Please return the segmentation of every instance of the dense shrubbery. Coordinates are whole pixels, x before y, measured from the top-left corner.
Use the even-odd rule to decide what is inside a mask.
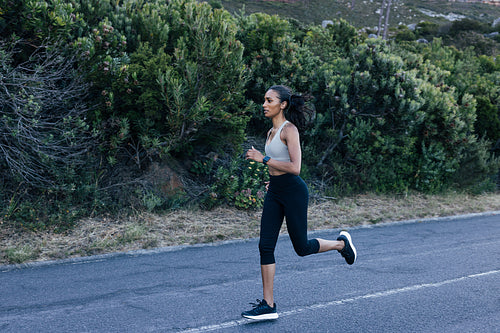
[[[272,84],[285,84],[298,91],[315,95],[316,116],[311,127],[303,133],[304,175],[313,184],[321,184],[323,191],[345,194],[355,191],[401,192],[412,190],[435,192],[454,186],[480,191],[492,188],[499,163],[490,150],[500,138],[500,63],[491,56],[485,43],[483,52],[444,46],[440,38],[427,45],[411,42],[414,38],[440,35],[439,27],[421,23],[415,33],[401,30],[394,43],[365,38],[342,19],[324,29],[264,14],[238,15],[234,17],[220,7],[220,2],[200,3],[193,0],[158,1],[0,0],[0,166],[2,214],[15,224],[33,229],[54,225],[61,228],[83,214],[116,211],[132,204],[134,208],[152,210],[165,209],[187,201],[209,208],[222,203],[245,209],[261,206],[266,175],[263,167],[238,158],[247,135],[263,136],[269,125],[260,111],[263,93]],[[484,29],[471,22],[452,25],[450,38]],[[166,165],[166,178],[150,181],[152,165]]]

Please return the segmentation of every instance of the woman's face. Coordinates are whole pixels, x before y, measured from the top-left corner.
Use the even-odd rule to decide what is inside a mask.
[[[265,117],[270,118],[272,118],[277,115],[283,110],[286,105],[286,102],[280,102],[280,99],[277,92],[273,90],[268,90],[265,95],[265,100],[263,105],[263,109]]]

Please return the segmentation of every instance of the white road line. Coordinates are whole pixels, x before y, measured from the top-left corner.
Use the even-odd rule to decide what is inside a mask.
[[[350,303],[360,300],[377,298],[389,296],[406,292],[410,292],[433,287],[441,287],[441,286],[481,277],[500,273],[500,270],[493,270],[487,272],[469,275],[457,278],[434,283],[421,284],[373,293],[335,301],[315,304],[292,310],[278,313],[280,317],[285,317],[290,316],[310,310],[327,308],[328,307]],[[178,333],[192,333],[207,332],[239,326],[249,322],[247,319],[239,319],[241,320],[230,321],[218,324],[211,325],[180,331]]]

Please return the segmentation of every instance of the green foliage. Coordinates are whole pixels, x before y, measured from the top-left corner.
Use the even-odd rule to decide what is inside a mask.
[[[158,207],[162,206],[163,202],[162,198],[151,191],[147,191],[143,194],[142,198],[143,204],[147,210],[147,211],[151,212],[158,208]]]
[[[323,105],[331,105],[327,110],[318,111],[317,121],[314,128],[307,137],[308,143],[316,148],[307,150],[307,160],[313,161],[323,176],[328,175],[338,187],[351,190],[403,191],[410,186],[409,180],[414,170],[416,147],[416,139],[408,135],[415,120],[415,114],[423,103],[415,92],[415,79],[413,74],[405,72],[402,60],[388,53],[383,43],[374,40],[355,48],[353,59],[340,59],[330,65],[323,66],[326,92],[323,96]]]
[[[459,50],[473,49],[476,55],[485,55],[494,56],[498,54],[500,50],[500,44],[497,38],[487,35],[495,30],[488,24],[472,19],[463,19],[439,26],[438,23],[422,22],[417,25],[414,33],[417,38],[424,38],[431,42],[435,38],[439,38],[439,44],[443,43],[445,45],[454,47]],[[409,32],[404,32],[402,36],[400,31],[396,36],[396,41],[411,40],[406,38],[410,36]]]
[[[70,195],[65,198],[59,198],[58,193],[42,192],[36,197],[29,198],[21,194],[15,193],[11,200],[10,204],[4,215],[5,221],[17,228],[34,231],[45,230],[49,228],[57,232],[61,232],[72,227],[77,219],[85,216],[88,212],[81,209],[76,205],[77,201],[74,196]],[[59,195],[65,195],[66,193],[60,191]],[[14,197],[20,195],[19,201]]]
[[[220,0],[211,0],[207,2],[213,7],[211,8],[217,9],[221,9],[223,8],[222,4]]]
[[[463,150],[461,156],[461,160],[456,172],[453,175],[452,181],[460,187],[469,190],[473,193],[481,193],[495,190],[496,186],[496,179],[500,166],[500,157],[494,156],[490,153],[490,142],[483,139],[477,141],[474,137]]]
[[[247,165],[243,164],[243,169],[241,173],[241,182],[238,187],[241,190],[234,193],[235,197],[234,201],[234,205],[239,208],[245,209],[262,207],[264,199],[264,194],[263,179],[268,179],[267,167],[254,161],[249,161]]]
[[[317,69],[320,65],[320,59],[312,53],[312,49],[294,38],[294,33],[289,31],[292,27],[287,21],[275,16],[271,16],[264,14],[253,14],[249,16],[239,17],[239,23],[242,28],[238,33],[238,37],[249,45],[245,44],[245,53],[249,70],[249,79],[246,85],[246,98],[261,105],[266,90],[271,86],[277,84],[286,85],[297,91],[307,93],[315,90]],[[268,126],[264,116],[259,108],[254,107],[252,117],[249,124],[249,130],[253,133],[262,133],[266,131]]]
[[[455,86],[455,97],[458,101],[463,100],[464,96],[469,95],[474,96],[477,102],[473,102],[476,106],[477,121],[471,120],[474,125],[474,132],[481,136],[484,135],[494,143],[499,138],[497,129],[500,121],[500,73],[496,64],[491,57],[483,56],[477,57],[471,50],[461,51],[449,47],[443,46],[440,39],[435,39],[431,46],[426,46],[422,48],[421,53],[424,59],[428,60],[437,66],[448,71],[446,75],[441,77],[436,83],[441,86],[441,89],[450,89]],[[433,76],[425,77],[430,80],[436,80]]]
[[[33,0],[0,0],[0,31],[2,31],[2,37],[15,35],[19,38],[29,41],[31,45],[38,46],[44,40],[48,38],[70,40],[76,34],[80,33],[85,25],[82,16],[79,12],[79,8],[78,4],[62,0],[41,1]]]
[[[395,36],[395,40],[398,42],[408,41],[412,41],[416,40],[416,36],[414,32],[405,27],[405,28],[399,28]]]
[[[246,124],[243,90],[245,82],[245,67],[242,59],[243,47],[235,37],[236,27],[228,13],[219,9],[213,9],[205,3],[199,4],[193,1],[173,1],[168,3],[152,2],[128,10],[132,18],[132,30],[138,31],[138,47],[130,56],[129,66],[124,70],[129,76],[115,78],[113,88],[115,96],[121,96],[121,103],[113,104],[113,113],[129,120],[131,124],[131,137],[136,139],[143,154],[149,158],[190,154],[196,149],[195,155],[218,149],[234,149],[243,141],[243,130]],[[128,86],[133,81],[133,87]]]
[[[395,56],[385,44],[377,40],[370,40],[356,48],[351,59],[341,59],[322,67],[327,95],[323,94],[323,105],[329,105],[329,109],[318,112],[315,128],[309,133],[306,152],[308,161],[315,163],[322,177],[329,177],[336,186],[347,191],[371,190],[384,192],[414,189],[426,192],[437,192],[451,185],[453,178],[463,161],[465,152],[470,150],[470,144],[476,140],[473,131],[476,102],[470,94],[462,94],[459,101],[454,89],[443,83],[450,73],[410,55],[405,59]],[[406,68],[410,58],[417,71]],[[446,63],[448,57],[443,57],[441,62]]]
[[[484,96],[476,96],[477,104],[477,119],[475,123],[475,130],[478,135],[483,135],[488,138],[493,142],[495,142],[500,139],[500,119],[499,115],[498,106],[495,106],[491,101],[491,100]]]
[[[439,34],[439,26],[437,23],[427,22],[429,21],[425,21],[418,23],[416,27],[416,33],[419,39],[420,38],[431,39]]]
[[[72,45],[80,54],[80,65],[87,80],[92,83],[89,93],[91,98],[97,105],[88,115],[93,124],[94,129],[99,136],[100,151],[105,153],[107,159],[112,165],[121,146],[129,137],[130,128],[128,119],[117,112],[116,108],[125,104],[125,100],[137,82],[133,79],[133,75],[128,72],[129,56],[125,53],[126,39],[118,30],[114,28],[108,20],[102,20],[96,27],[92,29],[88,36],[78,38]]]
[[[304,40],[304,44],[317,56],[325,61],[349,55],[352,49],[356,47],[361,41],[355,28],[342,19],[339,19],[330,24],[325,28],[314,26],[309,29]]]
[[[267,88],[275,84],[283,84],[292,87],[298,91],[309,92],[312,88],[315,73],[314,68],[319,65],[319,59],[313,55],[309,49],[301,46],[287,37],[276,39],[271,49],[264,49],[252,59],[250,66],[251,78],[247,86],[249,91],[248,95],[256,101],[261,102]]]
[[[469,19],[465,19],[453,21],[450,28],[448,32],[449,35],[453,37],[457,36],[460,32],[467,31],[485,32],[489,30],[489,28],[486,24],[479,22],[475,20]]]
[[[211,150],[234,149],[243,141],[243,131],[246,125],[244,93],[245,67],[242,58],[243,46],[235,39],[236,25],[228,13],[220,9],[213,9],[208,4],[180,0],[170,2],[154,1],[140,2],[128,1],[118,4],[108,1],[81,2],[81,10],[88,23],[86,36],[79,37],[73,45],[81,53],[81,69],[92,83],[91,98],[99,103],[89,116],[100,139],[100,150],[111,165],[131,158],[138,168],[144,168],[152,159],[203,153]]]
[[[50,225],[70,225],[79,211],[67,208],[73,205],[78,205],[78,198],[87,196],[85,188],[87,179],[86,170],[91,164],[88,156],[95,148],[94,138],[85,119],[88,109],[86,105],[86,91],[88,87],[80,75],[74,70],[75,60],[68,52],[62,52],[60,44],[49,44],[37,47],[34,52],[27,54],[28,60],[17,66],[12,56],[23,48],[21,42],[4,45],[0,40],[0,60],[2,75],[0,98],[2,106],[0,110],[0,163],[3,167],[0,172],[4,184],[5,198],[8,202],[5,212],[6,220],[25,228],[37,229]]]
[[[204,205],[208,208],[223,204],[232,205],[241,209],[252,209],[262,207],[265,193],[265,182],[269,180],[269,176],[267,171],[267,167],[257,162],[241,159],[232,159],[229,165],[222,165],[218,166],[213,177],[213,185],[210,186],[210,190],[208,195],[204,201]]]
[[[491,155],[492,146],[500,139],[500,62],[497,57],[499,40],[483,36],[493,29],[475,21],[465,20],[445,25],[421,21],[414,32],[400,27],[393,42],[366,39],[345,20],[335,20],[329,27],[307,26],[296,20],[260,13],[231,15],[221,7],[231,3],[217,0],[206,2],[191,0],[44,0],[0,0],[0,142],[1,212],[7,222],[26,229],[68,228],[81,216],[131,207],[156,212],[175,208],[196,197],[207,209],[221,203],[248,210],[262,205],[267,174],[262,165],[237,158],[246,133],[262,135],[270,125],[258,107],[268,86],[284,83],[297,92],[313,94],[316,113],[313,126],[302,134],[304,169],[312,183],[328,184],[325,190],[336,195],[357,191],[402,192],[413,190],[437,192],[452,186],[467,188],[476,193],[493,188],[492,176],[498,169],[498,160]],[[188,188],[167,194],[141,178],[152,162],[175,162],[189,168],[198,185],[207,189],[204,196]],[[264,8],[299,8],[303,4],[261,3]],[[415,43],[416,38],[427,38],[430,44]]]
[[[29,260],[35,259],[37,256],[37,251],[30,246],[30,245],[27,244],[21,247],[9,248],[5,251],[5,255],[8,262],[11,263],[16,264],[20,264],[25,262]]]
[[[172,65],[164,69],[159,69],[158,81],[162,95],[162,101],[167,112],[164,130],[169,132],[165,140],[172,146],[172,150],[191,149],[196,145],[214,149],[217,145],[224,148],[224,142],[235,147],[242,142],[245,119],[242,113],[244,79],[244,65],[242,59],[243,47],[235,38],[236,28],[224,11],[218,10],[211,11],[210,6],[188,4],[185,10],[180,6],[178,14],[184,19],[185,25],[172,25],[172,35],[183,35],[176,42]]]
[[[271,16],[263,13],[257,13],[249,15],[241,15],[237,16],[238,21],[238,25],[240,29],[236,37],[245,45],[244,56],[246,61],[251,60],[255,55],[263,50],[271,50],[276,40],[284,38],[291,35],[291,26],[288,21],[276,15]]]
[[[474,52],[478,55],[486,55],[495,56],[499,54],[500,48],[500,44],[492,38],[485,37],[483,33],[479,33],[475,31],[465,31],[459,33],[455,36],[451,37],[447,36],[445,40],[447,45],[452,45],[456,47],[461,50],[469,48],[473,48]]]

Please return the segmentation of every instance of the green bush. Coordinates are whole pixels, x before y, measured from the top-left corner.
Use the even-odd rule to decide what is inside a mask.
[[[489,26],[487,24],[474,20],[465,18],[465,19],[453,21],[449,30],[447,33],[453,37],[458,35],[460,33],[466,31],[473,31],[481,33],[483,33],[489,30]]]
[[[39,46],[48,38],[55,40],[71,41],[73,37],[82,31],[85,26],[85,23],[79,11],[79,7],[77,4],[63,0],[38,1],[30,0],[0,0],[0,30],[3,38],[10,37],[14,35],[18,38],[29,42],[24,45],[25,50],[30,54],[30,48]],[[23,52],[19,56],[27,56]]]
[[[243,141],[243,130],[246,126],[244,92],[245,68],[242,58],[243,48],[240,42],[235,38],[236,26],[227,12],[219,9],[212,9],[208,4],[191,1],[173,1],[166,4],[158,2],[148,3],[132,12],[132,29],[142,29],[138,48],[130,54],[130,62],[125,71],[132,77],[116,78],[113,87],[115,95],[121,95],[122,103],[114,103],[112,112],[115,116],[124,117],[130,122],[130,136],[141,145],[146,156],[150,158],[163,158],[170,155],[185,156],[203,154],[213,150],[234,149]],[[134,87],[126,86],[133,80]]]
[[[500,139],[500,118],[499,114],[498,105],[493,104],[490,99],[484,96],[476,96],[477,104],[477,119],[474,124],[476,133],[481,136],[485,136],[486,138],[490,139],[493,143]]]
[[[439,35],[439,27],[440,29],[439,24],[426,21],[417,24],[416,28],[415,33],[417,36],[417,38],[424,38],[430,40],[434,37]]]
[[[250,15],[240,15],[236,16],[239,30],[236,36],[238,40],[240,40],[245,47],[244,50],[244,57],[246,62],[250,61],[263,50],[271,50],[276,40],[292,36],[292,27],[288,21],[276,15],[270,15],[262,13],[255,13]]]
[[[316,163],[319,176],[330,178],[338,188],[361,191],[370,190],[385,192],[415,189],[426,192],[436,192],[450,186],[469,146],[475,139],[473,128],[475,117],[475,101],[471,95],[463,94],[458,101],[454,89],[442,83],[450,74],[416,57],[402,58],[395,56],[383,42],[371,40],[355,49],[350,59],[340,59],[322,67],[327,93],[322,95],[324,105],[331,105],[327,110],[319,110],[314,128],[307,137],[306,161]],[[415,71],[407,67],[407,61],[411,58],[414,63]]]
[[[488,141],[483,139],[477,140],[473,138],[463,150],[459,166],[453,177],[452,181],[459,187],[470,191],[477,194],[485,192],[490,192],[495,190],[497,186],[496,182],[496,178],[500,169],[500,156],[493,156],[490,152],[491,143]]]
[[[483,56],[477,57],[471,50],[459,51],[454,48],[448,47],[443,45],[441,39],[435,39],[432,45],[423,47],[421,53],[424,59],[447,71],[449,74],[439,79],[446,85],[441,87],[444,89],[454,87],[455,98],[459,101],[463,100],[465,95],[473,95],[477,101],[476,106],[477,121],[471,120],[474,124],[474,131],[477,135],[481,136],[485,135],[493,143],[497,141],[499,137],[496,129],[500,124],[500,73],[495,63],[491,57]]]
[[[239,16],[239,23],[242,28],[237,35],[245,44],[245,56],[248,68],[248,81],[245,87],[246,99],[261,105],[263,101],[263,97],[267,89],[271,86],[277,84],[287,85],[299,93],[309,93],[317,89],[317,69],[320,64],[320,58],[314,55],[310,48],[305,46],[294,37],[300,34],[298,30],[293,30],[292,25],[287,21],[276,16],[271,16],[264,14],[253,14],[249,16]],[[262,135],[268,130],[269,124],[259,107],[253,107],[248,129],[251,134]]]
[[[407,28],[403,28],[405,29],[399,29],[396,34],[395,36],[395,40],[398,42],[408,41],[412,41],[416,40],[416,37],[415,33]]]
[[[260,163],[253,161],[238,158],[234,158],[228,163],[222,163],[222,165],[217,166],[211,163],[212,168],[216,168],[214,175],[209,177],[209,183],[211,183],[208,194],[203,201],[203,205],[208,209],[224,204],[234,206],[241,209],[248,209],[261,208],[263,204],[265,193],[265,182],[269,180],[269,176],[267,171],[267,167]],[[212,174],[209,170],[205,174]]]

